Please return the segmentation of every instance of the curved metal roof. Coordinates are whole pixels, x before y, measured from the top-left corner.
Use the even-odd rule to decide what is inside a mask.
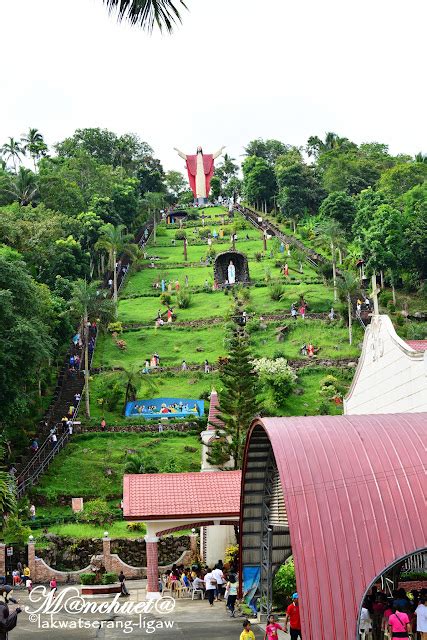
[[[242,481],[241,506],[245,504],[245,474],[250,472],[251,438],[259,439],[260,427],[264,429],[271,444],[283,491],[302,612],[302,634],[305,639],[333,638],[337,640],[354,640],[359,607],[367,588],[385,568],[399,558],[427,546],[426,475],[427,413],[405,414],[264,418],[255,420],[248,436]]]

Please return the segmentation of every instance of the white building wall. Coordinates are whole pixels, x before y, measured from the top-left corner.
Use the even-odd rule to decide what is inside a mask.
[[[420,412],[427,411],[427,353],[418,352],[414,350],[397,335],[389,316],[383,315],[374,318],[366,330],[362,353],[350,391],[344,401],[344,414],[371,414]]]
[[[213,526],[206,527],[206,547],[202,549],[202,553],[206,562],[209,567],[213,568],[218,561],[220,560],[224,561],[225,550],[227,546],[236,544],[236,540],[234,526],[230,525],[215,525]]]

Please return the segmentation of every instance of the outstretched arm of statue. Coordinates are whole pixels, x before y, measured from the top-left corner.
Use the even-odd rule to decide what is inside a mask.
[[[176,148],[173,149],[178,153],[179,156],[185,160],[187,159],[187,155],[178,149]]]
[[[215,159],[221,155],[222,155],[222,153],[225,148],[225,146],[222,146],[218,151],[213,154],[213,159]]]

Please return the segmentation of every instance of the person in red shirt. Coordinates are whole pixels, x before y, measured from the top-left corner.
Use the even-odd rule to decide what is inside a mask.
[[[294,593],[292,597],[293,602],[288,607],[286,611],[285,626],[286,631],[289,623],[290,628],[290,636],[291,640],[297,640],[298,638],[302,639],[301,631],[300,610],[298,597],[298,593]]]

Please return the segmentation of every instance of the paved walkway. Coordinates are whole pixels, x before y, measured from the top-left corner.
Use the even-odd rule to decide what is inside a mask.
[[[193,600],[185,598],[177,600],[172,613],[160,613],[154,609],[150,612],[140,614],[130,613],[90,613],[72,614],[63,610],[51,616],[46,614],[36,614],[31,621],[29,615],[25,610],[19,615],[17,628],[10,634],[10,640],[28,640],[37,633],[39,638],[53,637],[57,640],[90,640],[94,639],[105,640],[130,638],[152,637],[156,640],[175,640],[179,639],[206,640],[238,640],[242,629],[242,617],[231,619],[227,613],[223,602],[215,603],[211,608],[206,600]],[[126,606],[143,601],[145,597],[145,581],[132,581],[127,584],[131,594],[129,598],[120,598],[119,603]],[[35,611],[43,600],[36,604],[30,602],[27,592],[18,590],[15,595],[22,609],[29,605]],[[256,640],[264,639],[264,626],[254,624],[253,629]],[[111,598],[85,600],[92,605],[111,602]],[[62,585],[58,591],[57,603],[61,598],[61,594],[67,587]],[[289,638],[288,634],[279,633],[280,640],[285,640]],[[68,592],[62,597],[70,598],[73,594]]]

